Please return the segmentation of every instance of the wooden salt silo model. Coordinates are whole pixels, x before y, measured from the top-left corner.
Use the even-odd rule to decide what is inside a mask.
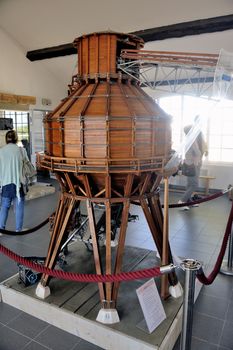
[[[121,72],[117,66],[121,49],[139,49],[143,47],[143,41],[136,36],[111,32],[103,32],[82,36],[74,41],[78,54],[78,74],[73,78],[69,94],[54,111],[47,115],[44,121],[45,135],[45,153],[39,158],[39,165],[55,173],[62,190],[61,196],[55,217],[55,222],[45,265],[53,269],[60,250],[73,209],[82,201],[86,201],[93,246],[93,252],[97,274],[108,273],[119,273],[121,269],[124,246],[130,203],[134,201],[140,203],[147,220],[161,257],[162,250],[163,216],[158,196],[157,189],[163,175],[164,167],[171,156],[171,138],[170,117],[141,89],[133,78]],[[101,256],[99,252],[94,213],[94,203],[100,203],[105,206],[106,228],[106,258],[105,269],[102,269]],[[119,239],[114,266],[112,268],[111,227],[112,206],[117,203],[122,203],[123,207]],[[115,312],[119,283],[99,283],[99,292],[104,312]],[[37,296],[44,297],[48,288],[49,276],[43,275],[37,290]],[[174,274],[169,279],[171,284],[178,283]]]

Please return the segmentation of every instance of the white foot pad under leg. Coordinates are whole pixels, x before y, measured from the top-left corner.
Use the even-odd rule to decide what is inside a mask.
[[[50,288],[47,286],[44,287],[40,282],[39,283],[36,289],[36,293],[35,291],[37,297],[41,298],[39,299],[44,299],[48,297],[50,294]]]
[[[172,297],[177,298],[181,297],[183,294],[183,289],[179,281],[175,286],[170,286],[169,288],[169,292]]]
[[[99,322],[106,324],[111,324],[120,322],[120,321],[117,310],[115,309],[107,309],[101,308],[96,319]]]

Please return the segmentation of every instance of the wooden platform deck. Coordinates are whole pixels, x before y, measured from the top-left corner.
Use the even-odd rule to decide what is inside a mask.
[[[181,317],[182,297],[178,299],[170,298],[163,303],[167,317],[165,321],[151,334],[141,328],[141,324],[144,319],[135,290],[147,280],[140,280],[128,282],[122,282],[120,287],[117,308],[121,322],[113,325],[104,325],[96,321],[97,314],[101,307],[99,299],[98,286],[94,283],[82,283],[65,281],[53,278],[50,283],[51,294],[47,299],[43,300],[38,299],[35,294],[36,285],[25,287],[23,283],[19,283],[18,274],[1,283],[0,287],[2,296],[2,301],[20,309],[82,338],[105,349],[137,350],[146,349],[170,350],[174,345],[181,329]],[[63,270],[82,273],[94,273],[94,265],[92,253],[88,251],[82,242],[77,241],[69,246],[69,253],[66,258],[67,262]],[[126,246],[125,250],[123,264],[123,271],[135,270],[152,267],[159,265],[159,260],[156,256],[156,252],[148,250]],[[156,278],[156,283],[159,289],[160,280]],[[101,247],[103,256],[105,247]]]

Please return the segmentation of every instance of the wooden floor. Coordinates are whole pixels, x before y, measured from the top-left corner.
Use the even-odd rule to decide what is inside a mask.
[[[113,325],[102,325],[95,321],[100,307],[98,288],[95,283],[81,283],[52,279],[50,283],[51,295],[42,302],[46,304],[67,312],[74,316],[82,317],[103,328],[103,333],[108,334],[108,330],[116,331],[118,335],[128,338],[132,337],[133,341],[143,342],[147,350],[146,344],[152,349],[159,349],[178,314],[182,304],[182,298],[176,299],[170,298],[163,302],[167,318],[151,335],[140,327],[144,318],[136,294],[136,289],[146,281],[144,280],[121,283],[118,300],[117,308],[121,322]],[[83,273],[94,273],[94,266],[92,253],[88,251],[82,242],[77,241],[69,245],[69,253],[66,257],[67,264],[64,266],[64,270],[69,271]],[[123,271],[129,271],[152,267],[159,265],[159,260],[156,256],[156,252],[150,250],[133,247],[126,247],[123,262]],[[18,276],[14,276],[3,283],[3,286],[7,288],[9,293],[9,288],[17,293],[22,294],[30,299],[38,300],[35,294],[36,285],[25,287],[23,283],[19,283]],[[170,345],[175,343],[177,336],[173,335],[173,339],[169,340]],[[43,315],[40,315],[40,310],[38,310],[37,317],[43,319]],[[84,339],[91,342],[94,334],[90,334],[90,339]],[[130,349],[129,344],[124,348],[123,344],[121,350],[126,349]],[[159,279],[155,281],[159,289]],[[102,247],[102,255],[104,256],[104,247]],[[119,349],[119,344],[116,342],[115,346]],[[53,316],[53,325],[56,321]],[[102,346],[101,342],[95,345]],[[162,346],[161,349],[169,349]],[[80,331],[78,335],[82,338]],[[4,300],[4,291],[2,294]],[[176,331],[177,335],[180,332]],[[63,328],[67,331],[66,327]]]

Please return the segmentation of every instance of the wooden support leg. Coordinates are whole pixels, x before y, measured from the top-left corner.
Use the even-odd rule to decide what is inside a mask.
[[[155,222],[154,221],[151,211],[149,209],[147,202],[145,198],[141,198],[140,201],[140,203],[144,213],[146,219],[156,246],[159,252],[160,256],[162,256],[162,242],[161,237],[158,232],[159,232]]]
[[[163,232],[163,222],[164,220],[162,208],[160,203],[160,199],[158,195],[156,195],[148,199],[148,201],[151,212],[155,223],[157,227],[160,232]]]
[[[129,200],[124,203],[121,221],[121,222],[118,245],[117,249],[115,265],[114,274],[120,273],[122,264],[124,247],[128,221],[128,217],[130,204]],[[115,282],[113,288],[112,296],[112,300],[116,303],[116,301],[118,293],[120,283],[119,282]]]
[[[94,259],[95,263],[96,273],[100,275],[102,274],[101,260],[100,259],[98,243],[97,239],[96,228],[95,220],[94,216],[93,205],[88,199],[87,201],[87,210],[89,221],[89,225],[92,239],[93,249]],[[104,301],[105,299],[105,294],[104,290],[103,283],[98,283],[99,288],[99,292],[101,301]]]
[[[45,267],[52,268],[55,266],[58,254],[59,254],[63,239],[69,219],[75,203],[75,199],[73,198],[64,198],[64,194],[61,199],[61,201],[58,208],[58,214],[55,216],[56,220],[54,224],[54,229],[51,238],[47,256],[45,263]],[[44,287],[47,284],[49,277],[48,275],[43,274],[41,281],[41,283]]]
[[[60,197],[57,209],[55,215],[53,223],[52,233],[51,236],[48,250],[47,255],[45,262],[47,265],[49,260],[55,245],[57,237],[56,236],[57,232],[59,232],[58,228],[60,225],[60,219],[62,215],[62,213],[64,213],[65,198],[63,194],[63,192],[60,196]]]
[[[117,250],[116,256],[114,273],[116,274],[120,272],[122,264],[124,247],[127,228],[128,222],[129,209],[130,205],[130,201],[131,200],[127,199],[124,203],[123,207],[119,237],[118,245]],[[129,198],[131,193],[134,179],[134,175],[130,174],[127,176],[127,180],[125,185],[124,194],[125,198],[128,198]],[[116,303],[116,301],[118,293],[120,283],[116,282],[113,286],[112,296],[112,300]]]
[[[159,215],[159,210],[158,206],[156,206],[152,205],[152,202],[150,202],[151,206],[151,211],[150,209],[145,198],[142,197],[140,200],[140,203],[147,221],[149,227],[153,238],[161,258],[162,258],[163,254],[163,239],[161,229],[161,225],[162,219],[161,217],[156,215],[158,213]],[[165,295],[161,296],[166,298],[166,296]],[[154,216],[157,218],[155,221]],[[153,215],[152,216],[153,211]]]
[[[162,247],[163,233],[163,219],[164,221],[163,215],[162,206],[161,208],[160,200],[158,195],[148,199],[149,206],[156,226],[158,231],[158,239],[161,244],[161,248]],[[177,276],[175,272],[172,272],[172,273],[168,275],[168,278],[170,285],[175,286],[178,282]],[[168,259],[169,263],[173,263],[173,259],[169,242],[168,243]],[[158,248],[158,250],[161,257],[162,255],[162,251],[160,252]]]
[[[111,262],[111,255],[112,257],[111,250],[111,205],[109,201],[108,200],[105,206],[106,214],[106,274],[110,274],[112,273]],[[106,300],[105,307],[108,308],[115,308],[115,305],[112,304],[111,292],[112,290],[112,283],[107,283],[105,284],[106,294]]]

